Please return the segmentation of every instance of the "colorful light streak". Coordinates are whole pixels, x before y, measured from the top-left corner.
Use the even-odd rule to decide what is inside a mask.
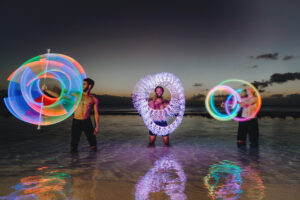
[[[208,190],[209,192],[209,197],[213,199],[239,199],[241,196],[242,192],[241,187],[242,181],[241,172],[242,174],[242,169],[235,162],[227,161],[229,160],[224,160],[219,163],[219,164],[211,166],[208,175],[204,177],[204,184]]]
[[[11,74],[9,77],[8,97],[4,99],[5,105],[12,114],[19,119],[32,124],[39,125],[48,125],[57,123],[69,117],[77,107],[82,97],[82,90],[83,80],[86,76],[85,72],[80,64],[72,58],[61,54],[48,53],[43,55],[37,56],[27,61]],[[60,82],[61,86],[61,92],[58,98],[52,98],[43,93],[40,87],[40,80],[43,78],[51,78]]]
[[[237,121],[247,121],[255,117],[258,113],[261,107],[262,103],[261,96],[259,92],[255,87],[255,86],[248,82],[243,80],[237,79],[230,79],[223,81],[209,91],[206,97],[205,101],[205,105],[206,109],[211,116],[216,119],[222,121],[228,121],[232,119],[236,120]],[[257,98],[257,104],[255,112],[253,112],[250,116],[246,118],[242,118],[237,116],[239,111],[241,107],[238,103],[242,101],[242,99],[239,94],[243,91],[240,88],[236,90],[235,90],[231,87],[225,84],[227,84],[231,82],[238,82],[248,86],[249,87],[253,90]],[[214,100],[214,96],[215,92],[220,90],[220,91],[227,91],[230,95],[227,98],[225,102],[224,109],[225,107],[226,114],[219,112],[215,105]],[[233,99],[231,105],[230,104],[231,99]]]
[[[258,171],[249,166],[244,166],[232,161],[224,160],[210,167],[208,175],[204,177],[203,181],[205,186],[208,190],[210,198],[214,200],[217,199],[231,200],[240,199],[264,199],[264,193],[265,187],[261,177],[259,175]]]
[[[63,192],[67,183],[66,179],[71,178],[71,176],[67,174],[63,173],[58,170],[44,171],[47,167],[38,168],[41,174],[36,176],[32,176],[26,177],[21,179],[19,184],[11,187],[17,191],[5,196],[0,197],[0,199],[7,200],[30,199],[42,200],[57,199],[68,199],[68,195]]]
[[[149,75],[139,80],[134,89],[132,96],[134,106],[142,117],[145,124],[150,131],[155,134],[160,135],[166,135],[171,133],[178,127],[181,122],[184,115],[185,105],[185,99],[184,90],[180,80],[174,75],[167,72],[157,73],[158,74]],[[167,88],[171,94],[171,98],[169,104],[163,109],[157,110],[150,108],[148,100],[151,93],[158,86],[163,86]],[[171,119],[172,117],[176,117],[174,121],[166,127],[162,127],[156,124],[153,119],[155,115],[161,115],[167,120]]]

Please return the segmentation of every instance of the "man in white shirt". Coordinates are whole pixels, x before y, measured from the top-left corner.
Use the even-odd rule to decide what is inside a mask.
[[[256,115],[252,116],[255,111],[256,111],[258,98],[256,96],[254,90],[250,87],[246,88],[247,97],[243,98],[241,102],[239,102],[239,103],[242,108],[242,118],[247,118],[252,117],[247,121],[239,122],[238,132],[237,139],[238,146],[241,146],[246,144],[247,135],[249,132],[249,139],[252,147],[258,146],[259,132],[258,127],[258,123]]]

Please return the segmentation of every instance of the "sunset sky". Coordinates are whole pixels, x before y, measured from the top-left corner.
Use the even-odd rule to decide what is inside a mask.
[[[4,1],[0,7],[1,26],[0,89],[6,89],[8,85],[7,77],[25,61],[35,56],[45,53],[48,47],[54,53],[61,53],[72,57],[81,63],[89,77],[96,81],[94,93],[124,96],[129,96],[138,80],[146,75],[165,71],[173,73],[181,79],[188,98],[198,94],[206,94],[207,90],[225,79],[234,78],[244,79],[250,82],[268,80],[275,73],[283,74],[300,72],[300,2],[288,0],[272,0],[232,1],[197,1],[197,3],[175,3],[175,1],[147,1],[132,2],[128,1],[97,4],[92,4],[84,1],[80,4],[73,2],[66,3],[51,1],[35,3]],[[300,79],[272,84],[265,88],[264,95],[300,93],[299,85]]]

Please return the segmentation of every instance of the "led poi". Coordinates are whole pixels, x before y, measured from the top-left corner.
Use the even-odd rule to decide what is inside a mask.
[[[133,101],[134,106],[142,117],[148,129],[153,133],[159,135],[166,135],[171,133],[178,127],[181,122],[184,115],[185,105],[185,99],[184,90],[180,80],[174,75],[167,72],[157,73],[158,74],[149,75],[139,80],[135,87],[132,95]],[[156,110],[151,108],[148,101],[150,94],[158,86],[163,86],[167,88],[171,94],[171,98],[169,104],[164,108],[160,110]],[[158,115],[162,115],[166,122],[173,117],[176,117],[172,123],[165,127],[157,125],[154,121],[154,116]]]
[[[62,54],[47,53],[33,58],[29,60],[22,65],[9,76],[8,98],[3,98],[7,108],[17,118],[26,122],[37,125],[48,125],[57,123],[69,117],[77,107],[81,99],[82,95],[83,80],[86,76],[85,72],[81,65],[77,61],[72,58]],[[57,98],[50,97],[43,93],[40,87],[40,80],[44,78],[50,78],[59,81],[61,85],[61,92]]]
[[[259,92],[254,85],[246,81],[238,79],[228,79],[220,83],[209,91],[206,97],[205,102],[206,109],[211,116],[216,119],[222,121],[227,121],[233,119],[237,121],[246,121],[251,119],[255,117],[258,113],[261,107],[262,103],[261,96]],[[241,99],[240,94],[242,91],[240,88],[236,90],[226,84],[230,83],[231,82],[238,82],[251,88],[254,92],[257,99],[255,111],[249,116],[246,118],[242,118],[237,116],[239,111],[241,107],[238,102],[242,102],[242,97]],[[216,106],[214,102],[215,94],[216,91],[225,91],[229,93],[230,94],[227,98],[224,105],[224,110],[225,108],[226,113],[221,113]]]

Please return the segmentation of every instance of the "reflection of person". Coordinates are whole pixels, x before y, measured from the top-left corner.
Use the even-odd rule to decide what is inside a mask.
[[[256,116],[252,116],[251,120],[240,122],[239,121],[237,140],[239,146],[247,144],[246,143],[247,134],[249,133],[249,137],[251,144],[251,146],[258,146],[259,132],[258,125],[258,121]],[[246,91],[247,95],[247,97],[243,98],[242,99],[239,103],[242,108],[242,112],[241,116],[244,118],[247,118],[251,116],[256,111],[258,98],[256,96],[254,90],[250,87],[248,87]]]
[[[90,78],[86,78],[83,82],[83,93],[82,98],[77,108],[74,112],[74,115],[72,123],[71,144],[71,152],[77,152],[78,145],[79,143],[82,131],[84,132],[90,145],[91,150],[95,151],[97,150],[97,146],[96,135],[98,131],[99,123],[98,103],[98,99],[90,93],[94,85],[94,81]],[[93,106],[94,110],[95,128],[93,128],[92,122],[90,118],[90,113]],[[47,93],[53,96],[57,97],[58,95],[54,93],[54,92],[47,89],[47,87],[43,86],[42,89]]]
[[[155,91],[155,98],[154,96],[153,100],[149,101],[149,107],[155,110],[160,110],[165,108],[168,104],[168,102],[167,101],[163,99],[163,95],[164,91],[163,87],[159,86],[157,86],[154,91]],[[164,116],[162,115],[156,115],[158,116],[154,116],[154,123],[160,126],[165,127],[167,126],[167,122]],[[157,135],[149,131],[149,146],[154,146],[156,137]],[[170,136],[166,135],[162,137],[165,145],[169,146],[169,137]]]

